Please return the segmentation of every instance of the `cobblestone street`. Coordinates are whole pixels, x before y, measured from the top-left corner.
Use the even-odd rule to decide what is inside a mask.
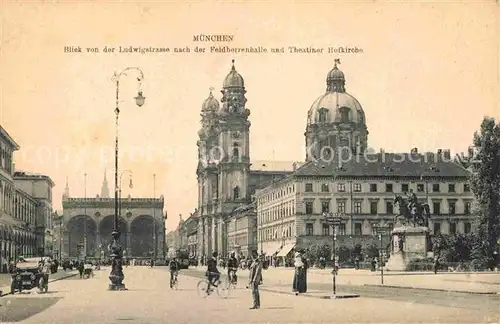
[[[108,291],[108,269],[98,271],[93,279],[85,280],[61,280],[51,284],[52,293],[44,295],[31,294],[27,296],[17,295],[1,298],[2,307],[10,307],[17,299],[42,301],[47,308],[22,322],[24,323],[120,323],[127,321],[138,323],[302,323],[323,323],[327,322],[346,323],[370,322],[375,323],[415,323],[419,322],[460,323],[474,323],[497,322],[498,318],[493,318],[492,314],[481,309],[470,309],[438,306],[403,300],[389,300],[363,297],[351,299],[325,300],[265,291],[279,285],[268,280],[262,287],[261,296],[262,309],[249,311],[251,304],[251,292],[244,288],[245,282],[243,272],[239,287],[225,300],[216,295],[205,298],[198,297],[196,286],[202,275],[200,271],[190,269],[182,272],[179,278],[179,291],[173,291],[168,288],[168,272],[166,268],[128,267],[125,271],[126,278],[125,282],[129,290],[120,292]],[[9,321],[17,321],[11,317]]]

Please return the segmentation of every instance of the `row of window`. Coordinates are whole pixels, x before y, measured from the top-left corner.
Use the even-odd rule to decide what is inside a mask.
[[[283,224],[283,226],[279,225],[272,226],[264,228],[258,229],[258,241],[269,241],[277,239],[286,239],[290,238],[295,237],[295,222],[290,222],[292,223]]]
[[[260,205],[273,201],[291,194],[295,192],[295,185],[291,184],[274,192],[271,192],[262,197],[257,200]]]
[[[21,194],[18,193],[13,187],[7,186],[0,186],[0,209],[6,213],[12,215],[16,219],[24,223],[35,224],[36,216],[36,204],[32,201],[26,198]]]
[[[305,230],[305,235],[310,236],[315,235],[314,230],[314,223],[306,223]],[[330,225],[323,223],[322,226],[322,235],[326,236],[330,236],[333,232],[331,231],[332,227]],[[336,235],[346,235],[346,224],[341,224],[336,227]],[[354,225],[354,235],[362,235],[362,223],[356,222]],[[457,234],[457,223],[452,221],[449,225],[449,234]],[[433,226],[434,234],[438,234],[442,232],[441,230],[442,224],[439,222],[434,222]],[[464,233],[470,233],[472,229],[472,226],[470,222],[464,222]],[[377,235],[376,230],[372,227],[372,235]],[[388,223],[389,227],[389,232],[392,231],[393,225]]]
[[[362,214],[366,212],[363,209],[363,202],[360,200],[353,201],[352,212],[356,214]],[[442,201],[432,201],[432,208],[431,212],[435,215],[440,215],[442,212]],[[370,201],[370,207],[369,214],[376,215],[383,212],[379,211],[379,201]],[[305,201],[305,214],[315,214],[314,205],[314,201],[310,200]],[[448,210],[446,214],[452,215],[457,214],[456,202],[453,200],[448,200]],[[347,201],[336,201],[337,208],[336,213],[346,213],[346,205]],[[321,203],[321,213],[331,212],[330,204],[330,200],[323,200]],[[394,214],[394,204],[390,201],[385,201],[385,214]],[[463,207],[463,214],[467,215],[471,214],[472,202],[468,201],[465,201]]]
[[[266,223],[271,222],[294,215],[295,215],[295,202],[291,200],[283,203],[280,205],[266,208],[259,212],[259,223]]]
[[[12,152],[3,145],[0,148],[0,158],[1,168],[2,168],[8,172],[10,174],[12,174],[13,169],[12,168]]]
[[[352,187],[349,191],[356,192],[362,192],[362,183],[351,183]],[[383,185],[376,183],[369,183],[369,192],[379,192],[379,185]],[[385,183],[385,192],[396,192],[393,183]],[[400,192],[405,193],[409,192],[411,189],[409,183],[402,183]],[[440,192],[442,187],[440,183],[433,183],[431,188],[433,193]],[[346,187],[346,183],[337,183],[337,192],[347,192]],[[457,192],[457,184],[453,183],[448,183],[448,192],[453,193]],[[424,183],[418,183],[416,186],[416,192],[426,192],[426,187]],[[321,186],[321,192],[330,192],[330,184],[324,182]],[[305,192],[314,192],[313,183],[305,183]],[[463,183],[463,192],[465,193],[470,192],[470,187],[468,183]]]

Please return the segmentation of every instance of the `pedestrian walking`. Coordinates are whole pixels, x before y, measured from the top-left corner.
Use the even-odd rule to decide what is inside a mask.
[[[262,262],[259,258],[257,250],[252,250],[252,256],[253,260],[250,266],[249,279],[249,283],[247,287],[251,287],[252,291],[253,305],[250,309],[260,309],[260,297],[259,286],[262,281]]]
[[[293,291],[297,295],[300,293],[307,293],[307,272],[308,264],[302,253],[296,251],[295,256],[294,264],[295,268],[293,283]]]

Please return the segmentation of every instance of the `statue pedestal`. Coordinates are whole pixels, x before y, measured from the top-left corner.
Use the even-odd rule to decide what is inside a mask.
[[[393,229],[391,233],[391,252],[390,257],[385,266],[387,271],[405,271],[409,262],[413,260],[426,258],[428,247],[428,233],[429,231],[427,227],[400,226]]]

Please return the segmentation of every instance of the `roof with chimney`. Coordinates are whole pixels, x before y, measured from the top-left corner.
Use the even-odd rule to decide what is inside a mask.
[[[470,172],[451,158],[449,150],[440,150],[436,153],[426,153],[420,154],[417,150],[413,149],[411,153],[386,153],[384,152],[358,155],[341,161],[337,160],[331,162],[317,161],[312,161],[305,164],[293,173],[294,176],[327,176],[350,177],[379,177],[383,178],[390,177],[415,178],[465,178],[469,176]]]

